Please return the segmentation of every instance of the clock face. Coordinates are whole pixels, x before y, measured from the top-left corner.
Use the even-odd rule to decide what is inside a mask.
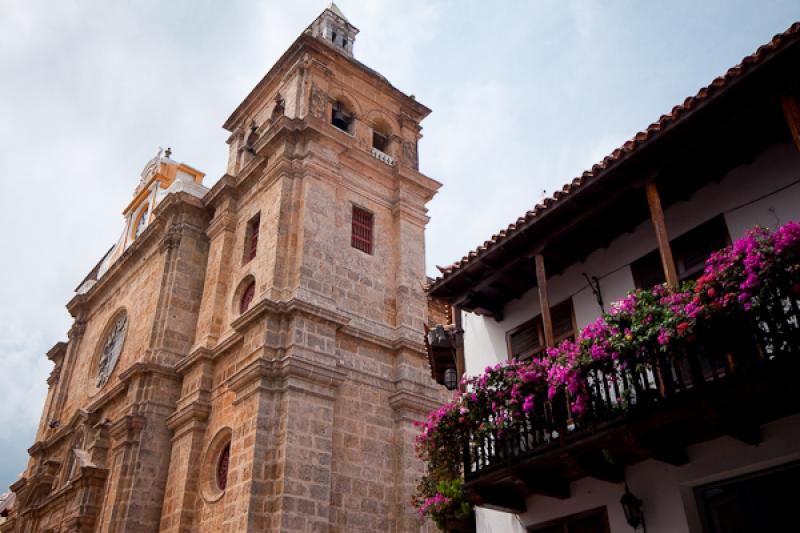
[[[97,368],[97,387],[101,388],[106,384],[118,361],[124,341],[127,327],[127,314],[123,313],[114,323],[103,346]]]

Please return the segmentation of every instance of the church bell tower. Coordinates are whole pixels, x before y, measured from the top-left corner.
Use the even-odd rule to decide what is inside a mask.
[[[426,530],[409,503],[423,465],[414,456],[415,423],[445,400],[445,391],[431,379],[423,337],[428,305],[424,294],[426,206],[441,185],[418,170],[421,122],[431,111],[353,56],[357,28],[331,3],[293,43],[225,121],[229,154],[226,173],[208,190],[201,184],[203,174],[161,152],[144,167],[130,204],[124,209],[125,227],[119,240],[80,285],[68,308],[76,319],[67,342],[58,343],[47,355],[56,363],[40,429],[26,474],[12,487],[18,498],[9,520],[0,526],[0,533],[37,531],[170,532],[404,532]]]
[[[422,337],[427,310],[424,292],[426,206],[441,184],[419,172],[417,151],[422,121],[430,110],[353,57],[356,29],[333,3],[296,40],[223,124],[230,133],[228,173],[206,194],[205,202],[213,212],[208,231],[209,254],[195,346],[179,367],[184,385],[178,411],[173,417],[173,464],[202,464],[199,475],[171,466],[164,506],[162,529],[173,531],[417,531],[421,526],[409,503],[421,466],[413,453],[414,423],[442,401],[442,389],[431,380]],[[197,494],[194,507],[182,504],[176,495]]]

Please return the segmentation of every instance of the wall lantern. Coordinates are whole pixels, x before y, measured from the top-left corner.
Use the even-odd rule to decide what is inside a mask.
[[[444,383],[445,387],[449,390],[456,390],[458,383],[456,369],[452,367],[448,367],[444,372]]]
[[[646,533],[646,528],[644,516],[642,509],[643,502],[630,492],[627,483],[625,485],[625,492],[621,498],[620,501],[624,511],[627,523],[635,530],[637,530],[641,527],[644,533]]]

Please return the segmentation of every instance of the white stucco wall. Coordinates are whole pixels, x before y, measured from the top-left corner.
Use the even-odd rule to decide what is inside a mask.
[[[626,475],[632,491],[645,501],[649,533],[701,532],[692,491],[694,486],[764,468],[800,457],[800,418],[794,417],[764,428],[765,443],[756,448],[725,437],[690,449],[691,463],[678,468],[654,461],[643,462],[628,469]],[[800,183],[791,184],[800,178],[800,155],[792,144],[773,147],[762,153],[752,164],[740,166],[729,173],[718,183],[701,188],[689,200],[670,206],[664,213],[670,237],[675,238],[717,215],[723,214],[732,240],[741,237],[747,229],[757,224],[773,228],[790,220],[800,220]],[[549,279],[550,301],[554,305],[571,296],[578,328],[599,316],[600,310],[581,273],[599,277],[605,305],[619,299],[635,287],[629,263],[657,248],[651,222],[645,221],[631,233],[620,236],[605,249],[595,251],[584,262],[573,266],[559,276]],[[572,484],[572,498],[564,500],[535,496],[528,501],[528,513],[518,516],[482,509],[477,510],[478,532],[483,533],[505,532],[524,533],[527,526],[603,505],[607,506],[612,532],[630,532],[619,503],[623,487],[588,478]],[[479,374],[485,367],[507,360],[506,332],[540,313],[537,292],[533,290],[506,305],[502,322],[468,313],[462,313],[465,343],[466,372],[471,375]]]
[[[670,206],[664,213],[670,238],[677,237],[719,214],[723,214],[732,240],[740,237],[750,227],[758,223],[773,228],[790,220],[800,220],[800,183],[791,184],[800,178],[800,155],[791,143],[772,147],[764,152],[751,164],[738,167],[730,172],[718,183],[702,188],[686,201]],[[605,249],[595,251],[582,263],[575,264],[561,275],[549,279],[549,296],[553,306],[571,296],[578,327],[582,327],[600,314],[600,308],[581,273],[600,278],[601,290],[605,304],[618,300],[635,287],[629,264],[657,247],[651,222],[645,221],[630,233],[620,236]],[[479,374],[485,367],[507,359],[506,332],[539,314],[538,294],[535,288],[508,304],[504,310],[504,320],[500,322],[468,313],[462,313],[465,343],[466,372],[471,375]],[[783,187],[787,187],[776,194],[769,194]]]
[[[625,475],[631,492],[642,499],[648,533],[702,533],[693,491],[695,487],[768,468],[800,459],[800,414],[773,422],[762,427],[764,441],[758,446],[747,445],[730,437],[723,437],[688,448],[689,463],[678,467],[650,460],[626,468]],[[612,533],[631,533],[631,527],[627,524],[619,501],[624,491],[623,484],[614,484],[590,478],[585,478],[571,484],[571,498],[563,500],[535,495],[527,499],[527,512],[519,516],[482,510],[477,511],[480,518],[478,533],[501,531],[500,526],[510,527],[502,530],[524,532],[526,527],[605,505]],[[479,526],[488,522],[493,524],[487,528]]]

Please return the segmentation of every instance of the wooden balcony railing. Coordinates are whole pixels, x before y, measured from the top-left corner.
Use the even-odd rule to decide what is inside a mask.
[[[671,428],[682,427],[681,416],[691,416],[703,409],[725,418],[721,426],[735,432],[731,420],[747,421],[757,429],[760,423],[785,415],[800,404],[780,400],[790,396],[791,384],[787,381],[800,368],[800,296],[789,290],[775,290],[775,299],[757,315],[736,315],[702,327],[685,354],[652,353],[623,368],[618,362],[602,362],[589,367],[584,374],[583,383],[590,401],[581,416],[571,416],[567,399],[562,393],[549,400],[545,397],[538,398],[533,411],[525,414],[503,432],[471,437],[464,448],[464,473],[468,488],[471,482],[505,469],[505,476],[493,475],[497,479],[520,476],[512,470],[524,462],[526,467],[543,468],[536,464],[537,456],[554,462],[563,461],[565,448],[578,448],[590,437],[614,430],[626,440],[632,435],[626,427],[633,422],[651,432],[657,430],[655,419],[668,420]],[[690,428],[676,437],[684,446],[719,434],[703,428],[704,422],[697,422],[694,434]],[[777,379],[783,391],[775,391],[774,380],[767,386],[758,389],[757,384],[770,377]],[[748,441],[747,429],[737,435]],[[637,452],[628,461],[644,458]],[[626,452],[616,448],[617,456],[624,456]],[[726,408],[734,412],[721,413]]]

